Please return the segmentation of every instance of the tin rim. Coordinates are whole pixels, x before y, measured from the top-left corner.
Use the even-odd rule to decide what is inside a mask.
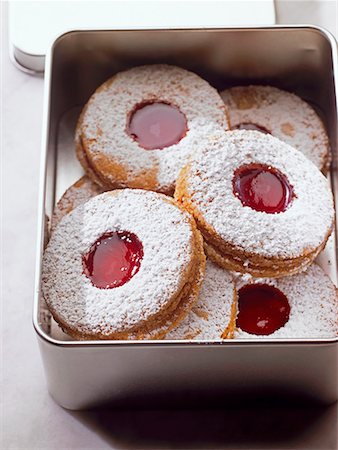
[[[45,80],[42,131],[42,143],[40,161],[38,220],[34,292],[33,315],[33,325],[38,338],[51,345],[62,347],[83,347],[126,346],[157,347],[193,347],[206,346],[210,347],[223,346],[252,346],[256,347],[273,346],[279,347],[304,345],[317,346],[330,345],[338,343],[338,337],[332,338],[302,339],[251,339],[225,340],[221,341],[209,340],[109,340],[63,341],[52,338],[42,329],[38,319],[39,309],[40,292],[45,220],[44,205],[46,190],[47,155],[50,103],[51,76],[53,61],[53,54],[55,47],[59,41],[70,34],[82,32],[106,32],[117,31],[121,32],[140,31],[176,31],[193,32],[226,31],[279,30],[307,30],[321,34],[327,40],[330,45],[334,79],[336,109],[338,110],[338,83],[337,74],[338,66],[337,41],[331,33],[322,27],[305,24],[298,25],[277,25],[257,27],[230,27],[222,28],[218,27],[212,28],[176,28],[116,29],[78,29],[68,31],[59,35],[50,46],[46,55],[45,66]],[[336,211],[338,211],[338,182],[331,174],[332,189],[334,193]],[[336,246],[336,254],[338,254],[338,220],[336,220],[335,230]]]

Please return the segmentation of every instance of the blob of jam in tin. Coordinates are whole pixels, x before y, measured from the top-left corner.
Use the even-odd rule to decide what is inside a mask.
[[[105,289],[115,288],[123,285],[127,282],[139,271],[143,255],[143,246],[135,234],[124,231],[117,231],[104,234],[94,242],[87,254],[82,257],[84,274],[91,280],[92,284],[98,288]]]
[[[236,324],[241,330],[254,335],[270,335],[286,324],[289,320],[290,306],[286,296],[278,289],[270,285],[264,284],[252,284],[242,287],[238,292],[238,312]]]
[[[144,149],[148,150],[161,149],[177,144],[186,134],[187,130],[187,121],[185,115],[175,106],[161,102],[151,102],[137,105],[131,115],[127,129],[128,134]]]
[[[233,182],[233,187],[234,195],[238,197],[244,206],[247,206],[257,211],[264,212],[271,214],[284,212],[288,207],[292,200],[293,196],[293,189],[285,175],[278,170],[269,166],[258,164],[249,164],[241,167],[235,171]]]

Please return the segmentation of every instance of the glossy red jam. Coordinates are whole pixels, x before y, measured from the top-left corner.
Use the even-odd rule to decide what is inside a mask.
[[[272,214],[284,212],[287,208],[292,200],[293,194],[293,189],[285,176],[278,170],[269,166],[257,164],[252,164],[240,167],[235,173],[233,180],[233,187],[234,193],[241,201],[244,206],[248,206],[255,210]]]
[[[92,245],[88,253],[83,256],[83,262],[84,274],[91,280],[92,284],[98,288],[105,289],[109,289],[121,286],[130,280],[139,270],[143,256],[143,246],[135,234],[123,231],[105,233]]]
[[[139,144],[142,147],[147,150],[162,149],[178,143],[185,135],[187,131],[187,124],[185,115],[176,107],[172,105],[164,103],[155,102],[139,105],[132,114],[130,120],[127,131]]]
[[[285,325],[289,321],[290,306],[286,296],[279,290],[272,286],[264,284],[251,284],[241,288],[238,293],[238,314],[236,324],[241,330],[251,334],[260,335],[269,335]]]
[[[231,128],[234,130],[251,130],[258,131],[265,134],[272,134],[264,127],[253,123],[247,122],[243,122]]]

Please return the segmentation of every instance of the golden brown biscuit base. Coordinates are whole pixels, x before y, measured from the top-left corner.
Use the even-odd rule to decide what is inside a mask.
[[[86,201],[95,196],[103,192],[103,190],[100,186],[93,182],[87,176],[83,176],[76,182],[65,191],[61,198],[56,205],[51,219],[51,232],[52,234],[61,219],[75,208]]]
[[[78,159],[80,163],[84,169],[88,177],[92,179],[95,183],[102,187],[105,190],[109,190],[109,188],[106,184],[96,172],[89,159],[86,153],[82,144],[82,139],[81,135],[78,130],[82,129],[82,124],[85,113],[88,107],[88,104],[86,104],[81,113],[78,120],[76,128],[75,147],[76,154]],[[114,187],[110,188],[114,190]]]
[[[151,190],[168,195],[173,195],[173,187],[169,187],[166,189],[160,189],[157,182],[158,167],[156,166],[150,169],[146,169],[137,176],[135,176],[130,180],[124,167],[112,158],[102,153],[97,153],[93,155],[87,151],[89,141],[85,139],[81,136],[76,145],[76,150],[78,158],[87,173],[94,181],[102,186],[106,190],[125,188],[142,189]]]
[[[80,138],[76,143],[76,154],[78,159],[82,166],[85,171],[86,174],[93,182],[102,187],[103,190],[109,190],[103,181],[96,173],[92,167],[88,158],[87,155],[83,149]]]
[[[167,305],[166,308],[155,315],[149,320],[128,331],[111,333],[110,335],[103,335],[99,333],[91,334],[87,333],[83,334],[74,329],[69,327],[56,313],[49,305],[49,307],[55,320],[59,323],[64,332],[76,339],[87,340],[93,340],[102,339],[107,340],[154,339],[162,339],[169,331],[180,323],[188,313],[197,300],[204,274],[206,257],[204,253],[202,236],[196,226],[194,219],[189,217],[193,232],[192,245],[192,255],[190,263],[186,269],[186,277],[183,277],[183,281],[176,294]],[[174,204],[179,207],[175,201],[169,197],[163,196],[165,201]],[[112,191],[110,195],[117,195],[118,191]]]
[[[238,295],[236,288],[234,286],[234,297],[233,302],[231,306],[231,315],[230,320],[228,325],[224,331],[221,336],[222,339],[233,339],[235,334],[236,328],[237,311]]]
[[[315,249],[311,249],[298,257],[290,259],[283,259],[276,257],[268,258],[236,247],[224,241],[219,237],[214,229],[206,221],[196,206],[191,200],[188,187],[188,175],[190,168],[188,164],[181,171],[178,179],[174,196],[177,201],[195,218],[197,225],[201,232],[205,240],[204,244],[206,253],[216,264],[228,270],[244,273],[249,272],[252,276],[257,277],[277,278],[298,273],[306,269],[324,248],[331,233],[334,226],[333,222],[322,244]]]
[[[230,255],[224,255],[219,253],[213,246],[208,244],[205,241],[204,246],[206,253],[210,259],[223,268],[237,272],[244,273],[250,273],[253,277],[278,278],[289,275],[292,275],[303,271],[309,266],[317,255],[317,252],[312,259],[308,258],[298,261],[298,265],[294,265],[290,264],[287,268],[279,266],[271,259],[269,267],[269,260],[266,260],[267,267],[262,269],[261,265],[257,267],[250,263],[244,263],[240,260],[234,258]]]

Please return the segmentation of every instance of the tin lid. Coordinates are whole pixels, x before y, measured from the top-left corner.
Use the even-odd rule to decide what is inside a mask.
[[[146,1],[125,1],[17,1],[9,3],[9,26],[11,53],[13,62],[23,70],[34,73],[44,71],[44,65],[45,55],[50,44],[56,37],[65,32],[76,29],[112,29],[191,28],[211,28],[235,26],[271,25],[275,23],[275,13],[273,0],[248,0],[239,2],[238,0],[206,1],[170,1],[166,0]]]

